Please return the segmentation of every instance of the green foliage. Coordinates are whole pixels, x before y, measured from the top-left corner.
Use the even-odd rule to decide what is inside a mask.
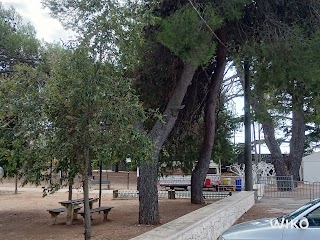
[[[69,174],[64,177],[70,181],[79,173],[84,173],[83,165],[86,152],[88,150],[90,160],[97,163],[101,158],[104,163],[111,164],[130,156],[134,164],[150,159],[150,150],[152,145],[145,133],[137,131],[135,126],[136,122],[143,122],[145,118],[143,109],[132,87],[131,79],[123,77],[120,65],[130,67],[129,61],[125,60],[126,56],[120,52],[116,42],[103,38],[108,35],[113,27],[118,26],[117,32],[128,33],[125,25],[121,25],[114,16],[111,21],[114,25],[104,25],[103,17],[100,16],[99,24],[95,33],[92,27],[82,34],[81,43],[67,50],[57,46],[48,46],[37,68],[32,68],[25,66],[14,68],[14,73],[1,79],[1,92],[0,98],[3,108],[0,113],[1,123],[0,154],[1,160],[0,164],[5,167],[7,176],[12,176],[18,173],[24,178],[25,182],[39,183],[43,180],[48,180],[50,176],[48,172],[50,161],[55,162],[55,171],[61,170]],[[9,21],[0,22],[1,29],[7,30],[0,33],[1,37],[1,54],[9,59],[23,59],[29,55],[33,65],[38,54],[31,43],[39,43],[33,39],[34,32],[30,27],[22,28],[18,19],[11,17]],[[13,69],[15,62],[8,62],[7,69]],[[97,34],[96,37],[86,38],[86,33]],[[121,42],[125,46],[130,37]],[[120,39],[116,36],[111,34],[113,39]],[[52,191],[58,187],[52,185]],[[110,54],[115,50],[118,54]],[[105,35],[100,37],[100,31]],[[92,24],[88,20],[85,24]],[[1,20],[9,18],[4,16]]]
[[[8,10],[4,10],[0,2],[0,54],[1,58],[0,61],[1,67],[0,72],[8,72],[12,71],[13,66],[18,63],[23,63],[31,65],[34,65],[39,58],[39,49],[40,45],[38,41],[35,36],[35,31],[33,27],[29,24],[24,24],[20,15],[12,8]]]
[[[240,119],[233,116],[232,112],[226,109],[222,106],[220,106],[217,116],[217,124],[214,144],[212,158],[214,162],[224,164],[234,162],[238,153],[238,148],[232,142],[233,135],[235,130],[240,127]]]
[[[184,129],[181,133],[176,133],[168,140],[163,149],[160,159],[160,163],[162,167],[160,170],[163,172],[170,170],[175,170],[180,168],[184,173],[188,173],[190,174],[193,168],[195,162],[199,156],[199,147],[201,144],[203,138],[201,121],[198,123],[194,123],[193,126],[188,129]]]
[[[243,14],[243,10],[247,4],[248,4],[252,1],[248,0],[232,0],[228,1],[224,0],[219,0],[221,1],[215,1],[215,4],[219,6],[220,14],[221,15],[225,18],[223,19],[227,19],[228,21],[237,20],[241,18]]]
[[[32,172],[32,162],[39,157],[39,150],[37,140],[44,126],[40,124],[43,118],[41,108],[43,101],[41,90],[46,77],[35,68],[39,60],[39,53],[40,45],[35,36],[35,29],[29,24],[24,24],[21,17],[13,8],[5,11],[0,2],[0,71],[1,75],[0,80],[0,102],[2,107],[0,111],[0,165],[5,168],[6,177],[13,177],[14,175],[23,176],[28,172]],[[24,178],[26,182],[29,179]]]
[[[146,135],[137,131],[135,127],[135,123],[144,119],[144,112],[132,88],[130,79],[118,77],[109,64],[97,61],[97,57],[90,54],[90,48],[81,48],[73,50],[52,50],[53,54],[49,60],[52,68],[50,73],[51,77],[46,86],[46,95],[45,112],[50,123],[50,141],[49,148],[53,155],[59,162],[58,169],[67,170],[73,176],[84,171],[83,166],[86,150],[89,149],[91,160],[96,161],[102,159],[104,163],[110,165],[128,156],[135,162],[143,161],[149,157],[151,144]]]
[[[291,96],[296,95],[300,95],[305,96],[307,101],[305,102],[307,107],[314,108],[316,104],[313,100],[315,96],[319,95],[317,85],[320,76],[319,67],[320,67],[317,54],[315,54],[319,39],[319,33],[317,32],[308,38],[301,38],[305,35],[297,28],[289,40],[284,42],[279,42],[276,44],[269,44],[263,43],[258,46],[258,50],[255,58],[254,69],[256,72],[254,76],[256,89],[269,95],[270,108],[273,108],[277,106],[277,110],[286,112],[291,107]],[[300,82],[300,88],[297,83],[297,82]]]
[[[33,165],[34,161],[40,162],[43,159],[38,159],[40,151],[41,141],[39,141],[41,134],[44,130],[44,125],[40,122],[43,120],[42,105],[44,99],[41,93],[44,81],[46,76],[34,69],[27,66],[15,66],[13,73],[6,77],[1,78],[0,91],[1,112],[0,127],[0,165],[4,167],[8,177],[12,177],[17,174],[21,176],[26,174],[32,168],[38,167]]]
[[[167,47],[184,61],[193,61],[196,65],[205,64],[211,59],[215,51],[215,45],[212,41],[212,34],[204,22],[198,15],[196,11],[190,6],[185,6],[180,9],[170,16],[163,19],[160,26],[160,29],[157,35],[157,40]],[[209,7],[204,10],[204,15],[207,22],[212,29],[216,29],[223,24],[223,19],[217,16],[213,8]]]
[[[165,145],[160,161],[163,167],[162,167],[161,171],[173,170],[180,168],[185,173],[191,173],[195,163],[199,158],[199,147],[203,141],[203,120],[202,118],[187,129],[183,127],[183,130],[173,135]],[[217,124],[214,144],[212,158],[214,162],[223,164],[233,162],[239,152],[238,147],[232,143],[232,136],[235,130],[239,127],[240,121],[239,119],[234,117],[231,111],[224,109],[223,107],[222,100],[217,116]]]
[[[130,70],[135,67],[139,62],[140,58],[138,49],[144,44],[144,40],[142,36],[143,29],[147,23],[152,23],[154,20],[146,9],[142,9],[143,5],[141,1],[95,0],[63,1],[65,0],[43,0],[43,5],[51,10],[52,17],[58,19],[66,27],[76,32],[78,41],[86,42],[97,53],[103,53],[100,57],[111,64],[120,71],[124,69]]]
[[[250,55],[254,56],[252,63],[252,78],[254,86],[253,90],[255,94],[259,95],[263,94],[266,104],[265,114],[255,113],[259,120],[263,120],[271,117],[276,127],[282,126],[283,133],[289,137],[291,134],[291,126],[287,119],[293,109],[295,109],[300,106],[301,110],[303,105],[305,123],[316,123],[318,111],[318,97],[320,93],[318,86],[320,73],[319,71],[320,63],[318,59],[317,53],[320,37],[318,30],[312,34],[305,34],[308,30],[295,26],[292,30],[290,35],[281,41],[270,43],[261,43],[251,47],[247,48]],[[307,142],[304,148],[309,148],[311,138],[306,137]],[[293,99],[302,97],[300,102],[294,104]],[[312,140],[317,140],[313,137]]]

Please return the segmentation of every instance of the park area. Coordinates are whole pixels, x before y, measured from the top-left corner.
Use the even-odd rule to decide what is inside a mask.
[[[54,239],[83,239],[83,223],[81,215],[70,225],[66,225],[66,214],[62,213],[57,217],[57,221],[55,225],[52,224],[51,217],[47,210],[54,208],[61,207],[58,202],[67,200],[68,197],[67,188],[54,194],[42,198],[41,186],[36,188],[31,186],[25,186],[25,190],[19,190],[18,194],[14,194],[14,179],[9,180],[3,180],[0,184],[0,231],[2,240],[10,240],[23,239],[27,240]],[[113,208],[108,215],[108,221],[101,221],[102,217],[99,213],[93,214],[92,228],[92,239],[109,239],[120,240],[130,239],[143,233],[149,231],[157,226],[138,225],[138,217],[139,203],[137,198],[114,199],[110,191],[105,191],[102,195],[102,206],[109,206]],[[159,204],[160,208],[161,224],[166,223],[188,213],[196,210],[204,206],[191,204],[189,199],[160,199]],[[237,221],[240,222],[264,217],[277,216],[282,213],[279,209],[271,208],[267,206],[258,204],[252,208]],[[111,189],[126,189],[128,186],[128,176],[127,172],[110,172],[107,177],[111,182]],[[129,179],[129,189],[136,189],[136,176],[135,172],[130,172]],[[82,198],[82,194],[81,189],[74,189],[73,199]],[[91,191],[90,197],[98,197],[97,191]],[[206,204],[214,203],[217,200],[210,200],[206,199]],[[91,190],[96,189],[95,185]]]

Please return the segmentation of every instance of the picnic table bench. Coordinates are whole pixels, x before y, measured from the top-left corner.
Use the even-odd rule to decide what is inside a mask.
[[[103,206],[99,207],[90,209],[90,217],[93,213],[100,212],[98,213],[102,212],[104,213],[103,216],[103,220],[101,221],[106,220],[107,220],[107,216],[109,212],[113,207],[110,207]],[[85,213],[86,212],[82,211],[78,213],[83,217],[84,219],[85,217]]]
[[[56,208],[47,210],[51,215],[52,220],[52,224],[55,224],[57,219],[57,216],[61,213],[65,212],[68,209],[64,208]],[[73,218],[74,220],[77,219],[78,212],[81,208],[81,206],[77,205],[79,206],[75,206],[74,209]]]
[[[102,180],[101,183],[102,185],[106,185],[108,190],[110,190],[111,181],[109,180]],[[98,179],[89,179],[89,184],[96,185],[100,184],[100,180]]]
[[[81,199],[77,199],[64,201],[58,202],[65,208],[59,208],[49,209],[48,211],[51,215],[52,219],[52,223],[55,224],[56,222],[57,217],[60,213],[65,212],[67,213],[66,219],[66,223],[67,225],[71,225],[73,220],[77,219],[78,212],[81,208],[82,207],[80,204],[84,203],[84,199],[83,198]],[[98,201],[98,198],[89,198],[89,205],[90,209],[92,209],[93,203]]]

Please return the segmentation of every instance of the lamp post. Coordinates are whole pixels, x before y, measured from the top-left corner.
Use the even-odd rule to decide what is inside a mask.
[[[129,157],[126,158],[127,168],[128,172],[127,173],[127,189],[129,189],[129,180],[130,182],[129,176],[129,172],[130,174],[129,169],[129,163],[131,163],[131,158]]]

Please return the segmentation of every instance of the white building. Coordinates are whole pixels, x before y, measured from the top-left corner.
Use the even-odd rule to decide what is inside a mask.
[[[316,182],[320,182],[320,152],[316,152],[302,158],[302,161],[300,169],[300,174],[301,180],[310,182],[311,183]]]

